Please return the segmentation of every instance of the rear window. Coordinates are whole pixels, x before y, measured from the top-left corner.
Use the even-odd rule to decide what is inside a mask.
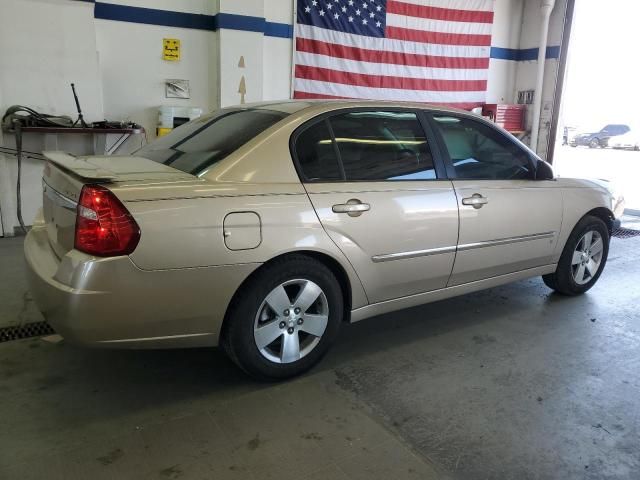
[[[177,128],[167,135],[159,138],[133,153],[133,155],[143,157],[172,167],[187,173],[197,175],[228,156],[257,135],[288,116],[285,112],[263,109],[223,109],[201,117]]]
[[[628,126],[627,125],[619,124],[612,124],[604,127],[601,131],[603,133],[608,133],[614,135],[620,135],[625,133],[629,131],[630,130]]]

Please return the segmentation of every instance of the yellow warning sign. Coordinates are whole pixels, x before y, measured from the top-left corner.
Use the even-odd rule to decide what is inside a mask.
[[[173,38],[163,38],[163,59],[167,61],[176,61],[180,60],[180,40]]]

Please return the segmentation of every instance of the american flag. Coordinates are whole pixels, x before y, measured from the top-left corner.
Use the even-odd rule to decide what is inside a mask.
[[[294,98],[346,98],[425,102],[470,109],[485,103],[493,18],[493,0],[298,0],[295,33],[295,53]]]

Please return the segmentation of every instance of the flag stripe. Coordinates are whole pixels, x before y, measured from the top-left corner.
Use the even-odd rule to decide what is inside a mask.
[[[472,69],[474,70],[436,68],[398,64],[387,64],[375,62],[360,61],[334,57],[324,54],[309,53],[298,48],[295,54],[295,61],[296,65],[334,69],[355,73],[424,79],[461,80],[487,80],[488,74],[488,69]]]
[[[373,99],[395,101],[410,101],[428,103],[454,103],[461,102],[484,103],[485,95],[485,91],[464,92],[452,91],[430,91],[383,88],[375,88],[353,85],[344,84],[300,78],[295,78],[294,90],[357,99]]]
[[[489,58],[490,46],[448,45],[443,45],[397,40],[385,38],[374,38],[353,34],[302,24],[296,24],[296,37],[309,39],[351,47],[382,52],[391,52],[448,57],[475,58]]]
[[[336,100],[353,99],[352,97],[348,97],[308,92],[295,90],[293,94],[293,99],[319,99]],[[456,102],[438,103],[428,102],[434,105],[463,109],[464,110],[469,110],[483,105],[483,102]]]
[[[492,11],[467,10],[437,7],[430,5],[423,5],[408,3],[405,1],[389,0],[387,4],[387,13],[391,13],[416,17],[453,22],[472,22],[477,23],[492,24],[494,15]]]
[[[297,0],[297,20],[295,28],[294,81],[294,98],[337,98],[370,99],[432,103],[470,109],[483,104],[486,96],[492,30],[494,17],[492,0]]]
[[[410,66],[436,68],[448,70],[453,69],[470,69],[487,70],[489,63],[489,57],[483,57],[474,58],[470,57],[452,57],[416,54],[404,52],[383,51],[352,47],[343,45],[298,37],[296,41],[296,51],[301,52],[315,53],[332,57],[365,62],[377,62],[381,64],[392,64]]]
[[[493,2],[496,0],[445,0],[447,1],[439,0],[402,0],[402,2],[420,6],[435,7],[442,8],[444,3],[447,9],[472,11],[493,12]]]
[[[441,92],[445,91],[450,92],[475,91],[486,90],[487,80],[454,80],[411,78],[397,77],[348,72],[334,69],[296,65],[295,70],[296,78],[346,84],[371,88],[390,89],[424,90],[424,91]]]
[[[409,41],[435,44],[452,45],[490,46],[491,42],[491,35],[452,34],[448,33],[425,31],[391,26],[387,26],[386,31],[387,38]]]
[[[481,23],[461,22],[455,22],[408,16],[391,13],[388,13],[386,23],[387,27],[391,26],[431,32],[447,33],[461,35],[491,35],[492,24]]]

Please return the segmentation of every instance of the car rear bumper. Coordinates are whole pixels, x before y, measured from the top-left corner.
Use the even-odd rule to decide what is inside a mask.
[[[50,246],[45,228],[35,226],[26,237],[24,248],[30,288],[36,304],[52,327],[68,341],[89,346],[124,348],[161,348],[217,345],[221,325],[229,302],[238,287],[259,264],[249,264],[196,268],[146,271],[138,268],[128,257],[98,258],[73,250],[59,259]]]

